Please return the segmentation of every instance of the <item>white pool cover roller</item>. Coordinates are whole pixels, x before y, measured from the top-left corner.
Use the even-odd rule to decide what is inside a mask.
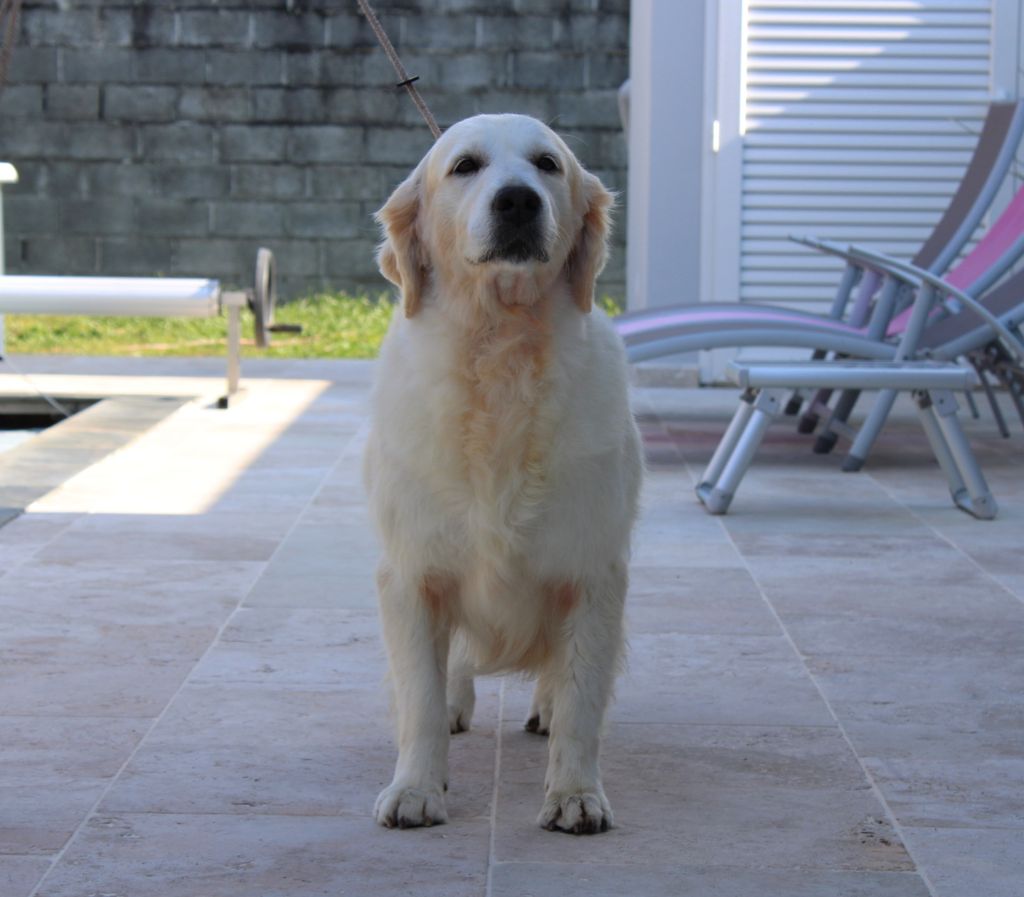
[[[180,278],[35,276],[0,275],[0,313],[65,314],[171,317],[210,317],[219,315],[221,295],[219,281],[211,279]]]

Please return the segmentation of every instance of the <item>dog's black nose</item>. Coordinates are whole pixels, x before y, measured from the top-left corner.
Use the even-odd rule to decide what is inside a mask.
[[[503,223],[517,226],[526,224],[537,218],[541,207],[541,197],[532,189],[525,186],[518,185],[503,187],[496,193],[492,202],[492,209],[498,219]]]

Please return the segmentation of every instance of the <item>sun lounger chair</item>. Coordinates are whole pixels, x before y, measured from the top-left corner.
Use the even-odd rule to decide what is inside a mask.
[[[819,315],[775,306],[733,303],[705,303],[657,308],[618,316],[615,326],[625,342],[629,359],[635,362],[672,354],[723,347],[746,346],[804,347],[816,350],[850,354],[864,358],[892,358],[894,349],[882,342],[892,314],[898,310],[897,284],[889,278],[879,293],[878,279],[850,260],[842,276],[829,315]],[[947,210],[914,259],[915,264],[935,272],[943,271],[961,250],[990,205],[1009,168],[1024,131],[1024,103],[992,103],[967,171]],[[856,284],[860,284],[851,307],[850,301]]]
[[[983,354],[1002,360],[1001,368],[1009,382],[1011,393],[1019,396],[1024,379],[1024,340],[1021,336],[1021,328],[1024,323],[1024,270],[1016,272],[980,295],[971,295],[975,290],[962,290],[955,284],[915,265],[859,247],[851,247],[849,251],[857,259],[881,275],[922,292],[932,291],[945,300],[946,316],[925,320],[919,335],[912,334],[913,314],[899,344],[902,359],[913,358],[947,362]],[[895,391],[882,389],[865,421],[854,436],[852,446],[842,465],[844,471],[855,471],[861,468],[886,420],[895,398]],[[1024,193],[1023,187],[1017,199]]]
[[[1024,253],[1024,188],[1022,188],[969,254],[944,276],[946,282],[975,296],[985,293]],[[832,411],[827,406],[832,390],[822,389],[811,400],[798,428],[803,433],[812,433],[820,418],[825,417],[826,421],[814,445],[815,453],[828,453],[835,446],[840,434],[851,435],[846,422],[860,394],[855,390],[844,390]],[[970,319],[953,317],[939,332],[939,337],[928,336],[929,340],[944,342],[954,339],[962,327],[964,336],[976,329],[976,322]],[[799,242],[821,251],[838,252],[854,261],[859,247],[839,247],[824,241],[793,237]],[[886,329],[887,338],[896,340],[904,331],[911,313],[909,308],[890,320]],[[983,375],[980,379],[1002,432],[1008,435],[997,404],[986,379]],[[859,469],[854,461],[845,462],[844,470]],[[889,279],[890,289],[898,288],[899,279]],[[969,341],[976,353],[985,348]],[[1004,368],[993,364],[992,373]],[[911,261],[916,268],[924,268]]]
[[[883,276],[916,288],[916,296],[894,359],[888,363],[842,360],[799,362],[731,363],[731,375],[745,390],[738,409],[697,487],[697,495],[711,513],[725,513],[772,420],[780,412],[787,390],[811,386],[850,389],[880,388],[879,398],[857,440],[868,439],[868,448],[887,416],[898,391],[913,390],[920,418],[937,461],[948,479],[951,496],[958,507],[979,518],[992,519],[998,509],[956,416],[957,405],[952,391],[967,389],[977,378],[976,371],[950,362],[969,349],[968,335],[978,344],[996,340],[1018,367],[1024,366],[1024,340],[1019,335],[1024,316],[1024,271],[1017,274],[985,295],[983,303],[922,268],[867,251],[858,254],[859,260]],[[934,309],[950,298],[963,306],[957,315],[970,316],[978,325],[969,335],[958,332],[944,342],[941,328],[950,318],[929,327],[929,319]]]

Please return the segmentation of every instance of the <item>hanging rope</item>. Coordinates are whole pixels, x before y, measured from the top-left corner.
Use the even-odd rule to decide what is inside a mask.
[[[436,121],[414,85],[418,77],[409,75],[382,26],[367,0],[357,0],[360,9],[369,23],[384,51],[391,62],[399,78],[396,87],[404,87],[423,117],[431,131],[435,140],[441,136],[441,131]]]
[[[20,9],[22,0],[0,0],[0,92],[2,92],[6,82],[6,75],[17,29]]]

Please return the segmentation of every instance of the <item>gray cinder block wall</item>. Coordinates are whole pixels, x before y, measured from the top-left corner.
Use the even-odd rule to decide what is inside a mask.
[[[248,285],[257,246],[268,245],[276,252],[282,296],[291,298],[325,287],[379,291],[385,286],[372,261],[377,234],[370,216],[430,145],[431,136],[408,97],[394,89],[394,74],[353,0],[60,0],[51,3],[26,0],[6,89],[0,96],[0,160],[16,164],[22,182],[4,191],[7,261],[9,273],[213,276],[233,285]],[[628,0],[380,0],[374,5],[410,72],[421,76],[421,92],[442,126],[477,112],[516,111],[538,116],[562,132],[584,163],[616,191],[625,190],[625,142],[618,119],[616,90],[628,74]],[[613,253],[599,292],[623,298],[625,208],[619,208]]]

